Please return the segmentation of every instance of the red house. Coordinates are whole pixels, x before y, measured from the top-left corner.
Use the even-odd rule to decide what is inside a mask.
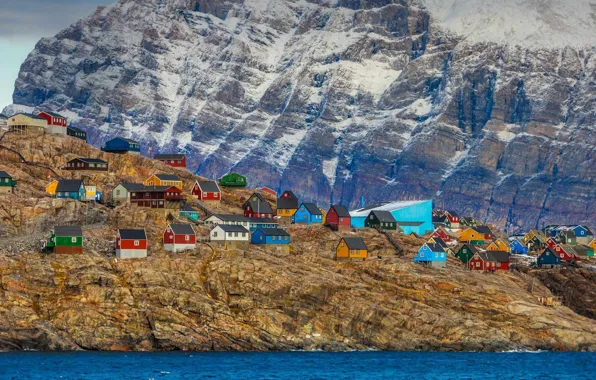
[[[345,206],[339,205],[332,205],[327,214],[326,221],[326,225],[333,229],[338,230],[346,230],[350,229],[351,223],[351,218],[349,212]]]
[[[431,238],[435,237],[440,238],[444,241],[446,242],[450,242],[451,240],[451,236],[446,233],[443,229],[439,227],[430,235]]]
[[[163,238],[164,250],[172,252],[176,252],[194,249],[196,248],[196,233],[190,224],[169,224],[166,228],[163,234]]]
[[[470,260],[467,265],[468,269],[472,270],[489,271],[494,271],[503,270],[508,271],[510,262],[509,253],[504,251],[477,251],[474,255]]]
[[[147,236],[145,230],[129,229],[119,229],[116,238],[116,258],[143,258],[147,257]]]
[[[274,190],[270,188],[266,187],[262,187],[258,189],[256,190],[258,190],[265,193],[275,196],[277,196],[277,192]]]
[[[63,116],[59,114],[49,111],[43,111],[38,114],[38,116],[43,118],[46,119],[48,126],[56,126],[63,127],[66,131],[67,123],[67,119]]]
[[[456,212],[448,210],[443,214],[447,217],[452,228],[458,228],[460,223],[460,219],[459,215]]]
[[[557,255],[560,257],[561,261],[565,261],[569,262],[573,261],[577,262],[581,259],[573,252],[573,248],[567,245],[562,245],[555,242],[553,238],[549,238],[546,243],[549,248]]]
[[[198,200],[207,201],[212,201],[219,202],[221,199],[221,191],[218,185],[215,181],[198,181],[198,179],[195,183],[191,192]]]
[[[249,199],[249,200],[245,202],[243,206],[244,212],[244,217],[259,218],[273,218],[274,213],[271,206],[261,195],[257,193],[253,193]]]
[[[171,202],[183,201],[184,197],[181,190],[176,187],[162,186],[144,186],[140,189],[136,190],[130,192],[130,202],[140,207],[159,208],[173,208]]]
[[[156,154],[153,159],[160,161],[165,164],[172,167],[182,168],[186,168],[186,156],[183,154]]]

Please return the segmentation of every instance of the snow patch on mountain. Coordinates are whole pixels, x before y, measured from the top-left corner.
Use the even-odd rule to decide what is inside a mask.
[[[471,43],[494,42],[505,45],[518,45],[531,48],[562,48],[568,46],[579,47],[592,46],[596,44],[596,1],[592,0],[419,0],[430,12],[432,16],[440,25],[453,32],[464,37],[466,41]]]

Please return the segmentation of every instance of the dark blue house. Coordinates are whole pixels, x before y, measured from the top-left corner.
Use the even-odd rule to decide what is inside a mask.
[[[125,154],[140,154],[140,143],[133,140],[119,137],[114,138],[114,139],[107,141],[101,149],[101,150],[105,152]]]
[[[548,266],[550,265],[552,267],[556,265],[560,265],[561,263],[561,258],[554,252],[549,248],[546,248],[542,254],[538,256],[537,260],[537,264],[539,267]]]
[[[82,180],[59,180],[56,190],[56,198],[68,198],[78,200],[86,200],[86,191]]]
[[[251,240],[252,244],[281,245],[288,245],[290,242],[290,236],[287,232],[282,229],[274,228],[261,228],[252,233]]]
[[[528,253],[528,248],[522,244],[519,240],[515,239],[510,243],[510,249],[512,254],[520,254],[524,255]]]
[[[323,218],[323,214],[314,203],[302,203],[298,209],[292,217],[292,222],[297,224],[300,223],[310,225],[311,223],[322,224]]]

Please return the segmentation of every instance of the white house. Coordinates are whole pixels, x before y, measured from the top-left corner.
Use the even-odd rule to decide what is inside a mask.
[[[239,245],[244,246],[249,244],[250,238],[250,233],[248,229],[242,226],[237,225],[233,225],[217,224],[210,232],[210,241],[221,244],[229,245]]]

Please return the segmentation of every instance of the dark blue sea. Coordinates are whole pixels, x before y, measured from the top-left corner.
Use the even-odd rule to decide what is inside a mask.
[[[555,379],[596,379],[596,353],[477,353],[369,352],[334,353],[312,352],[264,353],[191,353],[187,352],[165,353],[46,353],[27,352],[23,353],[0,353],[0,379],[251,379],[331,379],[335,380],[352,379]]]

